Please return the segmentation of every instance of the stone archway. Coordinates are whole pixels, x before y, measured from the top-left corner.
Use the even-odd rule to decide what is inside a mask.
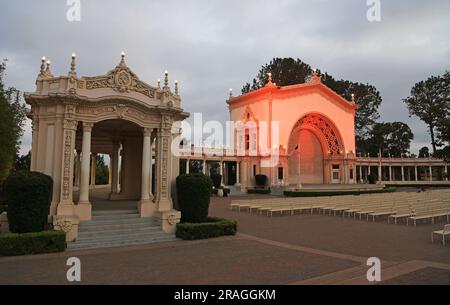
[[[339,158],[344,152],[344,147],[340,134],[335,125],[330,119],[319,113],[310,113],[298,120],[294,126],[289,139],[288,150],[288,178],[289,184],[295,185],[299,183],[310,184],[323,184],[330,183],[330,176],[331,166],[327,160],[331,158]]]

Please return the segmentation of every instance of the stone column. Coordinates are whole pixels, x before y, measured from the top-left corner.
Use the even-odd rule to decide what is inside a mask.
[[[202,163],[202,171],[205,176],[206,174],[206,162],[203,158]]]
[[[392,166],[389,166],[389,181],[390,181],[394,180],[392,178]]]
[[[93,124],[89,123],[83,123],[83,128],[82,151],[81,172],[80,193],[78,206],[83,205],[88,209],[92,207],[89,201],[89,182],[91,154],[91,135]]]
[[[239,186],[240,184],[240,163],[241,162],[237,161],[236,174],[236,186]]]
[[[359,166],[359,171],[360,183],[363,183],[363,178],[362,165]]]
[[[403,183],[405,180],[404,170],[404,166],[401,166],[401,177]]]
[[[187,159],[186,162],[186,174],[189,174],[190,170],[190,159]]]
[[[416,165],[415,168],[415,181],[418,181],[418,169]]]
[[[61,176],[61,184],[60,201],[57,206],[56,213],[53,217],[53,225],[56,230],[63,230],[66,234],[66,241],[72,241],[76,239],[78,232],[78,226],[80,218],[77,214],[77,212],[73,203],[73,183],[74,155],[76,131],[78,122],[72,118],[76,108],[72,105],[67,105],[65,110],[70,112],[64,120],[63,125],[62,153]]]
[[[90,180],[90,184],[91,188],[94,188],[96,184],[96,164],[97,154],[91,154],[91,159]]]
[[[382,180],[382,168],[380,163],[378,166],[378,182],[380,182],[381,184]]]
[[[430,182],[433,181],[432,174],[432,167],[430,164],[429,169],[429,180]]]
[[[32,124],[32,140],[31,159],[30,170],[32,171],[36,171],[36,162],[38,151],[37,153],[38,148],[38,144],[39,124],[39,120],[36,115],[33,115]],[[34,109],[36,106],[31,107]]]
[[[176,224],[181,220],[181,213],[173,209],[173,205],[171,195],[171,186],[173,181],[172,172],[172,163],[174,159],[171,149],[172,133],[171,134],[172,122],[172,118],[168,115],[162,114],[161,127],[158,131],[157,136],[156,175],[157,205],[155,213],[155,216],[161,225],[162,230],[168,233],[174,233],[176,229]]]
[[[108,185],[111,186],[112,184],[112,175],[111,160],[112,156],[110,153],[109,156],[110,163],[108,167]]]
[[[223,165],[224,165],[223,161],[220,161],[220,170],[221,180],[220,185],[222,186],[224,185],[223,180],[224,182],[223,175]]]
[[[77,152],[75,163],[75,177],[74,186],[75,186],[79,187],[80,185],[81,167],[81,153],[82,152],[78,151]]]
[[[155,207],[152,201],[151,191],[150,187],[151,179],[150,180],[151,174],[151,129],[147,128],[144,128],[143,133],[143,149],[142,153],[141,186],[141,198],[138,205],[138,209],[142,217],[149,217],[153,216],[154,211]]]
[[[111,192],[110,196],[113,194],[117,194],[118,192],[118,182],[119,162],[119,152],[120,142],[116,141],[113,142],[113,147],[112,151],[110,164],[111,172]]]
[[[448,164],[446,164],[445,167],[445,172],[446,174],[445,181],[448,181],[449,174],[448,169]]]

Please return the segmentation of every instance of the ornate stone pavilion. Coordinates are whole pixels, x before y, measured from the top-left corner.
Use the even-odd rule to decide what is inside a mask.
[[[179,161],[171,152],[172,138],[179,135],[179,129],[173,129],[173,122],[185,120],[189,115],[181,107],[181,99],[178,93],[178,85],[176,81],[172,92],[169,86],[168,75],[166,71],[164,82],[154,87],[142,82],[126,65],[123,52],[120,63],[105,75],[93,77],[78,77],[76,70],[76,59],[74,54],[68,76],[52,76],[49,62],[43,59],[40,72],[36,81],[36,92],[25,94],[26,102],[31,105],[32,132],[32,153],[31,170],[46,173],[54,179],[53,194],[49,217],[55,227],[66,231],[68,241],[76,239],[80,220],[91,220],[92,208],[89,193],[91,158],[97,154],[110,154],[111,187],[110,200],[135,200],[141,217],[153,217],[158,221],[165,232],[173,232],[182,214],[173,208],[174,181],[179,171]],[[74,181],[79,187],[79,201],[73,202]]]

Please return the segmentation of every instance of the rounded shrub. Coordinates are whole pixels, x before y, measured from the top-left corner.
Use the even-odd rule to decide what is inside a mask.
[[[202,174],[185,174],[177,177],[176,182],[178,203],[182,214],[181,219],[182,222],[197,223],[207,221],[211,191],[213,184],[211,178]]]
[[[267,183],[268,177],[265,175],[264,175],[259,174],[255,176],[255,180],[257,188],[258,187],[265,187]]]
[[[213,174],[209,177],[212,179],[213,186],[216,188],[220,188],[221,186],[222,175],[218,174]]]
[[[52,187],[53,183],[52,178],[42,173],[25,171],[18,171],[8,177],[4,183],[4,202],[7,206],[7,214],[10,230],[12,233],[17,233],[40,232],[44,230],[47,223],[52,194]]]

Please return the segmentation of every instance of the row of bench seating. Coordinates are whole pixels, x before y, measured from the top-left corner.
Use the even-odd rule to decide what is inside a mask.
[[[315,213],[331,215],[339,215],[343,217],[352,217],[355,219],[364,219],[375,221],[379,218],[384,218],[388,220],[388,223],[392,222],[397,224],[399,220],[405,220],[407,224],[412,223],[417,226],[418,221],[430,220],[433,224],[437,218],[446,218],[448,222],[450,218],[450,190],[434,190],[420,193],[410,192],[403,192],[379,194],[371,194],[355,196],[351,195],[328,197],[316,197],[282,198],[278,197],[263,199],[233,200],[231,204],[231,209],[272,216],[275,214],[286,215],[286,214],[293,215],[296,213]]]

